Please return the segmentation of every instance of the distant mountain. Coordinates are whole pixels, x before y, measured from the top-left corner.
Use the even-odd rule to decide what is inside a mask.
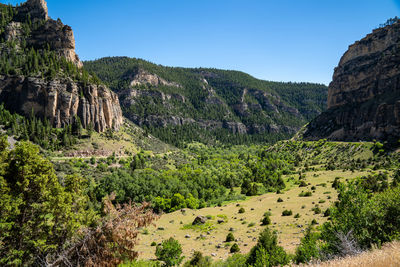
[[[342,57],[334,73],[333,80],[329,87],[328,98],[328,110],[313,120],[308,126],[304,134],[305,139],[315,140],[326,138],[331,140],[354,141],[363,140],[367,141],[375,139],[397,143],[400,137],[400,26],[399,19],[391,20],[380,28],[375,30],[360,41],[355,42]]]
[[[117,95],[111,91],[95,77],[91,76],[87,71],[82,68],[82,64],[75,52],[75,40],[72,28],[62,23],[60,19],[54,20],[48,16],[47,3],[43,0],[30,0],[18,6],[0,4],[0,102],[6,109],[28,117],[34,116],[46,120],[53,126],[58,128],[65,127],[77,122],[86,128],[90,127],[97,131],[102,132],[109,128],[118,129],[122,123],[123,119]]]
[[[123,57],[110,57],[84,63],[85,68],[94,73],[115,92],[119,95],[124,115],[156,136],[165,141],[179,146],[185,141],[195,140],[210,144],[217,142],[229,144],[252,143],[274,141],[292,136],[301,127],[322,112],[326,105],[327,87],[323,84],[270,82],[257,79],[243,72],[200,68],[195,69],[187,68],[166,67],[138,59]]]

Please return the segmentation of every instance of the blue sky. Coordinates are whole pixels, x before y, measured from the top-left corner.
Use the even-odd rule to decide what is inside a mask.
[[[70,0],[66,1],[47,0],[50,16],[55,19],[59,18],[74,29],[77,51],[83,61],[108,56],[126,56],[142,58],[161,65],[189,67],[211,67],[244,71],[258,78],[277,81],[308,81],[328,84],[331,80],[334,68],[349,45],[363,37],[389,18],[400,14],[400,0],[237,0]],[[23,1],[0,1],[15,4]]]

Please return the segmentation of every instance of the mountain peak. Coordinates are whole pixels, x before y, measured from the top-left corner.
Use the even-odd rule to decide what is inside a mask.
[[[38,20],[48,20],[49,18],[48,13],[47,2],[44,0],[28,0],[28,1],[22,4],[18,9],[18,15],[20,19],[24,19],[29,15],[30,17],[33,21]]]

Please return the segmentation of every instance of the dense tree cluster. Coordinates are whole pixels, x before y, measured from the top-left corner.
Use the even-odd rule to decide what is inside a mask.
[[[5,129],[9,135],[21,140],[31,141],[45,149],[52,150],[58,150],[63,147],[68,147],[76,143],[78,137],[80,137],[82,133],[82,127],[78,118],[75,118],[74,123],[64,128],[53,128],[47,119],[41,120],[32,115],[28,118],[10,112],[4,108],[3,104],[0,104],[0,123]]]
[[[98,200],[112,192],[116,192],[116,202],[123,203],[132,200],[136,202],[151,201],[156,211],[164,211],[169,212],[188,207],[195,209],[224,201],[244,197],[233,189],[240,187],[243,194],[248,195],[256,195],[285,188],[285,184],[280,175],[291,172],[292,166],[287,163],[284,156],[273,155],[254,149],[247,149],[243,147],[238,147],[228,150],[219,148],[211,149],[199,144],[193,144],[187,148],[199,154],[196,161],[181,166],[174,170],[156,170],[148,168],[140,169],[136,167],[143,156],[137,154],[127,168],[120,168],[107,175],[100,180],[97,189]],[[253,190],[253,185],[256,185],[257,189]]]

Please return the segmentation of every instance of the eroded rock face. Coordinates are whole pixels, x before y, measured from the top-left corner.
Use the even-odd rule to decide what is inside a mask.
[[[148,72],[141,69],[140,69],[131,77],[130,78],[131,82],[130,86],[146,85],[150,85],[156,87],[160,86],[161,85],[175,87],[182,87],[178,83],[166,81],[166,80],[162,78],[155,74],[152,74]]]
[[[20,21],[24,21],[27,19],[28,15],[33,23],[37,20],[49,20],[47,4],[45,0],[29,0],[27,1],[17,8],[18,13],[16,19],[16,20]]]
[[[84,128],[93,126],[96,131],[102,132],[109,128],[118,129],[123,123],[122,113],[117,95],[103,85],[77,83],[69,78],[55,78],[51,80],[42,79],[40,75],[32,74],[32,77],[15,76],[0,76],[0,103],[4,103],[6,108],[23,115],[29,116],[33,113],[38,117],[48,119],[54,127],[64,127],[72,122],[78,116]],[[73,31],[68,25],[64,25],[60,20],[55,21],[48,17],[47,5],[44,0],[29,0],[17,8],[17,14],[5,28],[4,37],[5,41],[16,41],[18,50],[18,41],[25,41],[28,48],[33,46],[38,52],[48,49],[74,63],[80,68],[82,64],[75,52],[75,43]],[[40,25],[28,33],[24,32],[22,24],[28,21]],[[1,53],[8,53],[4,49]]]
[[[91,85],[85,86],[68,79],[47,81],[37,78],[18,76],[2,76],[0,79],[0,102],[4,103],[5,107],[10,110],[28,116],[34,112],[35,115],[42,118],[46,118],[56,127],[63,127],[71,123],[76,115],[79,117],[84,127],[93,125],[96,131],[102,132],[108,128],[117,129],[122,125],[123,119],[117,95],[104,86]]]
[[[70,26],[63,24],[60,20],[54,21],[56,20],[49,19],[40,27],[36,30],[31,33],[31,37],[27,41],[28,45],[32,46],[37,49],[45,49],[49,46],[50,50],[57,52],[61,56],[74,63],[79,67],[82,67],[83,65],[78,56],[75,52],[75,41],[73,32]]]
[[[328,110],[322,114],[310,123],[304,135],[305,139],[327,138],[333,140],[357,141],[362,140],[397,140],[400,136],[400,22],[375,30],[364,38],[349,47],[348,51],[344,54],[335,70],[328,92]]]

